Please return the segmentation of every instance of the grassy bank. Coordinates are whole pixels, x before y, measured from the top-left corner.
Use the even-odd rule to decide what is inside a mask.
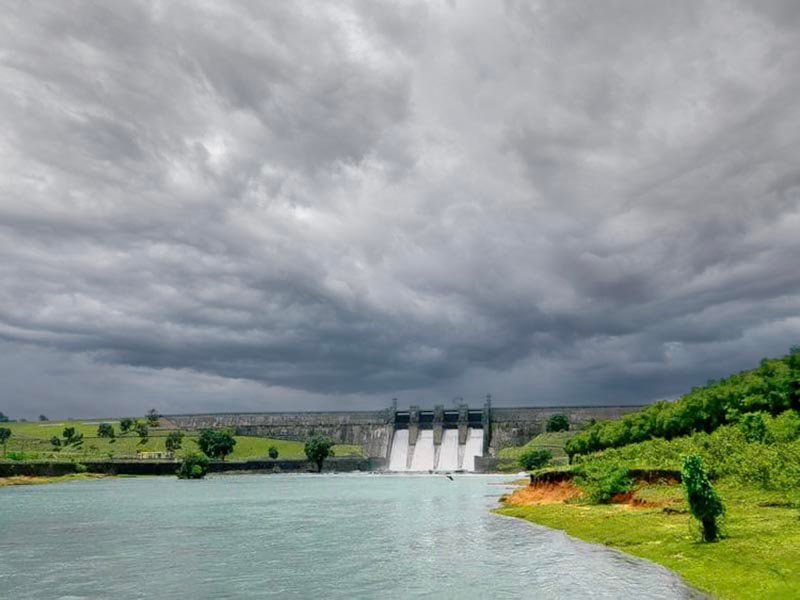
[[[100,479],[109,477],[106,475],[91,473],[77,473],[62,476],[48,477],[15,476],[11,477],[0,477],[0,488],[6,487],[28,485],[37,485],[53,483],[60,483],[74,481],[80,481]]]
[[[118,421],[108,421],[118,434],[114,439],[96,437],[98,422],[63,421],[39,423],[7,423],[2,425],[13,432],[7,446],[7,458],[26,460],[101,460],[127,458],[136,458],[137,452],[165,451],[165,439],[171,430],[153,428],[144,444],[135,433],[119,434]],[[303,442],[244,436],[235,436],[237,443],[228,460],[243,460],[267,458],[270,446],[276,446],[281,459],[305,459]],[[50,441],[53,436],[60,437],[65,427],[74,427],[76,432],[85,435],[81,449],[71,448],[54,451]],[[363,456],[362,447],[349,445],[336,445],[334,451],[336,456]],[[199,432],[184,432],[183,449],[177,453],[198,450],[195,441]]]
[[[540,503],[528,506],[513,506],[507,504],[496,512],[563,531],[584,541],[603,544],[652,561],[671,569],[696,588],[718,597],[735,599],[796,597],[800,592],[800,572],[796,567],[800,559],[800,522],[796,495],[743,487],[732,482],[721,482],[717,487],[725,501],[727,511],[724,528],[726,537],[718,543],[708,544],[701,543],[678,486],[647,486],[637,491],[638,501],[646,503],[641,508],[630,504],[590,505],[577,502]]]

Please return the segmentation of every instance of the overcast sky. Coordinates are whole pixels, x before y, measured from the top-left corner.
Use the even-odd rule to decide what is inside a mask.
[[[379,2],[0,1],[0,411],[19,418],[141,414],[152,405],[163,412],[376,408],[390,403],[433,405],[460,395],[474,405],[489,391],[498,405],[641,403],[681,394],[691,387],[785,353],[800,340],[800,7],[797,2],[642,2]]]

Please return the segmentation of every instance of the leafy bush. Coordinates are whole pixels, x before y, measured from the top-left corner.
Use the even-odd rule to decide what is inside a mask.
[[[519,463],[525,470],[534,470],[546,466],[552,458],[552,454],[549,450],[543,449],[529,448],[522,453],[519,459]]]
[[[562,414],[558,414],[550,417],[546,424],[546,432],[553,432],[568,431],[570,427],[568,417]]]
[[[324,460],[330,456],[334,455],[332,448],[335,442],[324,436],[313,436],[305,442],[304,450],[306,455],[309,460],[315,463],[318,472],[321,472]]]
[[[114,429],[112,425],[108,423],[101,423],[97,429],[97,436],[101,438],[114,438],[115,434]]]
[[[278,449],[274,446],[270,446],[268,450],[268,454],[270,458],[274,460],[278,458],[279,457],[279,453]]]
[[[748,442],[763,442],[767,439],[768,431],[766,421],[762,412],[743,414],[738,423],[740,429]]]
[[[177,431],[171,431],[168,435],[165,441],[165,447],[168,452],[174,452],[182,447],[182,440],[184,436],[183,432]]]
[[[611,464],[593,463],[580,469],[575,479],[576,485],[585,491],[593,503],[609,503],[615,495],[630,492],[633,488],[633,482],[629,475],[629,469]]]
[[[120,431],[124,434],[132,430],[134,425],[134,421],[130,418],[124,418],[120,420],[119,425]]]
[[[719,539],[719,529],[718,518],[724,514],[724,508],[722,502],[710,482],[700,457],[696,455],[689,455],[684,460],[682,470],[682,485],[691,513],[701,523],[703,535],[703,541],[712,542]]]
[[[186,455],[183,460],[176,473],[179,479],[201,479],[207,474],[209,467],[209,461],[208,457],[202,454],[194,452]]]
[[[223,460],[228,455],[233,452],[233,449],[237,442],[230,431],[222,430],[205,429],[200,432],[199,438],[195,440],[204,454],[211,458],[217,458]]]
[[[76,473],[86,473],[88,470],[87,466],[81,463],[75,463],[75,464],[74,468]]]

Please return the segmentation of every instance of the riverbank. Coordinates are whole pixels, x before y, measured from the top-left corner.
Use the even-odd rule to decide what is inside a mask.
[[[586,542],[602,544],[668,567],[697,589],[720,598],[739,599],[796,597],[800,591],[800,573],[796,569],[800,556],[800,522],[797,499],[785,493],[743,487],[730,482],[719,482],[718,489],[726,505],[725,539],[715,544],[701,544],[678,485],[644,485],[632,494],[617,499],[619,503],[604,505],[586,505],[569,483],[523,487],[504,499],[498,514],[515,517],[564,532]]]
[[[105,475],[92,473],[76,473],[62,476],[22,476],[0,477],[0,488],[16,486],[37,485],[78,481],[102,479],[109,476]]]

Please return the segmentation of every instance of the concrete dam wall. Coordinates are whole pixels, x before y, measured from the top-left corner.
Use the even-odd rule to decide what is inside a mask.
[[[488,402],[480,409],[472,409],[465,405],[449,409],[439,404],[429,411],[413,405],[407,410],[397,410],[396,405],[380,411],[300,412],[170,415],[163,417],[165,424],[190,430],[225,427],[233,429],[237,434],[303,441],[316,434],[330,437],[335,443],[361,446],[368,457],[385,459],[392,470],[471,470],[479,457],[495,456],[501,448],[524,444],[537,434],[544,432],[547,420],[558,413],[568,417],[571,429],[582,429],[595,420],[617,419],[627,413],[639,410],[641,406],[545,407],[510,408],[494,407]]]

